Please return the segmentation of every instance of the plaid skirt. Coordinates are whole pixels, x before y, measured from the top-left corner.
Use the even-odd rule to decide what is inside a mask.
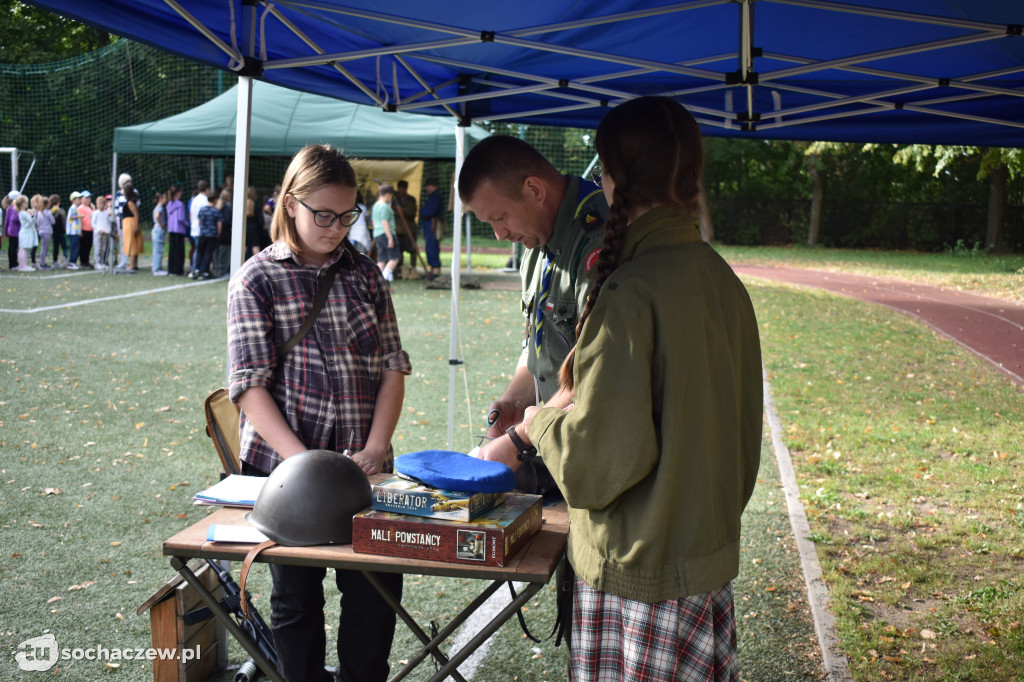
[[[575,682],[621,681],[640,682],[659,680],[734,682],[738,681],[737,638],[731,582],[712,592],[650,604],[595,590],[577,576],[575,580],[570,656],[570,677]]]

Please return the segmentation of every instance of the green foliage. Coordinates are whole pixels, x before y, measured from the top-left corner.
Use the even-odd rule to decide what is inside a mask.
[[[0,34],[5,37],[0,43],[0,63],[33,63],[55,61],[92,52],[111,42],[112,36],[97,29],[15,0],[0,0]]]

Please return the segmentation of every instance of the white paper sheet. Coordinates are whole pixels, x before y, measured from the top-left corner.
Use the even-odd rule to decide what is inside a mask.
[[[206,541],[219,542],[244,543],[257,544],[268,539],[263,533],[251,526],[240,526],[220,524],[211,524],[208,529]]]
[[[253,507],[260,491],[268,478],[257,476],[231,475],[213,486],[194,495],[194,500],[196,504],[235,506],[242,507]]]

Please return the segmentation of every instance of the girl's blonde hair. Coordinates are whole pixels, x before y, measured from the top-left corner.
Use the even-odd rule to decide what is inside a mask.
[[[282,240],[295,254],[301,254],[294,218],[289,215],[285,207],[285,197],[290,194],[297,199],[302,199],[325,186],[338,185],[353,188],[357,187],[355,173],[347,157],[339,150],[323,143],[305,147],[295,154],[286,171],[276,203],[271,226],[271,240]]]
[[[15,201],[15,207],[19,210],[21,210],[29,205],[29,197],[25,195],[20,195]]]
[[[30,203],[31,207],[37,210],[45,210],[49,207],[47,198],[39,194],[32,196]]]

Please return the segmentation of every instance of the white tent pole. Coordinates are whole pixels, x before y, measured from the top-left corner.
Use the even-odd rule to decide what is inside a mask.
[[[235,274],[243,262],[243,252],[245,244],[246,202],[246,195],[248,180],[253,79],[248,76],[239,76],[237,91],[237,111],[235,141],[234,187],[232,189],[232,227],[230,269],[231,276]]]
[[[459,194],[455,190],[453,198],[453,242],[451,268],[451,300],[450,323],[449,376],[448,409],[448,450],[455,450],[454,443],[454,416],[456,369],[461,362],[457,359],[459,325],[458,316],[458,309],[460,289],[460,269],[461,231],[458,226],[462,223],[463,206]],[[455,138],[456,144],[455,167],[456,187],[465,156],[465,128],[457,124]]]
[[[117,152],[113,152],[112,157],[112,174],[111,178],[112,184],[111,196],[116,197],[117,192],[118,188],[117,185],[118,163]]]

